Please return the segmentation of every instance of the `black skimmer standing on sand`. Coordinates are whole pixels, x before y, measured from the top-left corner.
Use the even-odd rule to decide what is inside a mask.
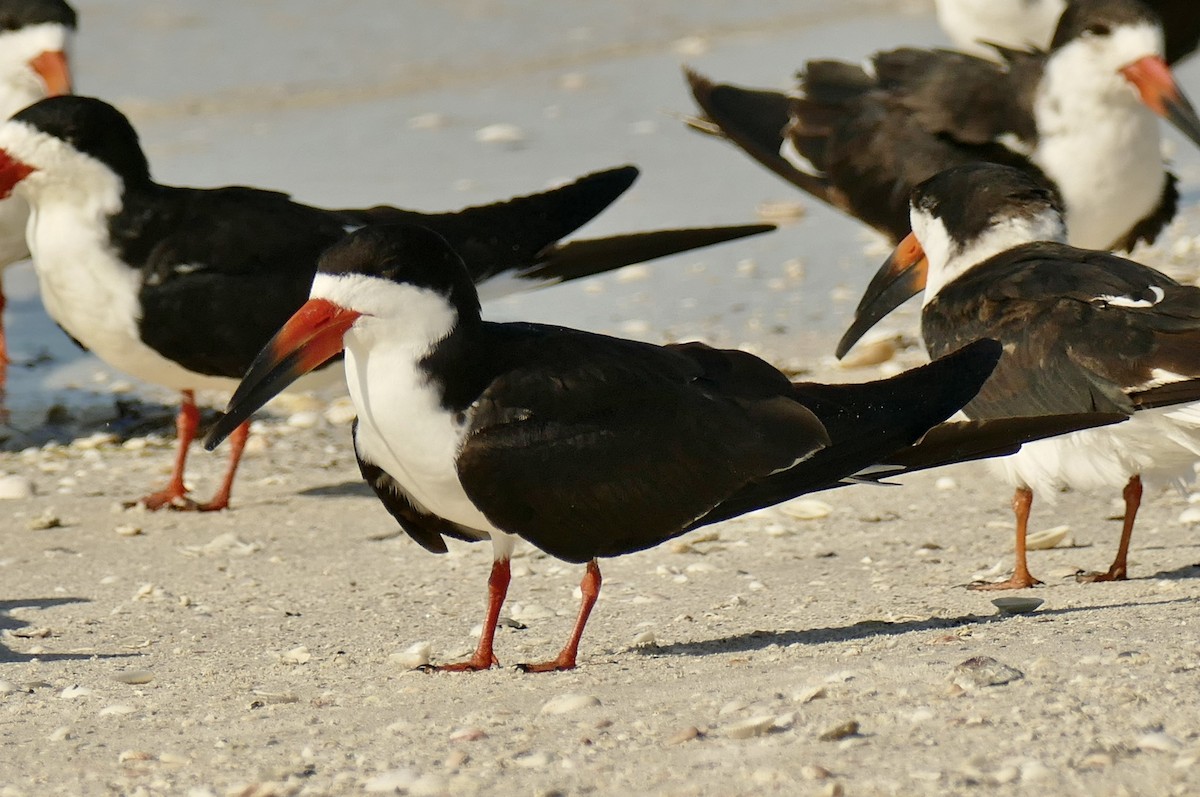
[[[1115,255],[1068,246],[1059,198],[1020,171],[990,164],[977,164],[946,171],[917,187],[912,198],[912,233],[877,274],[860,305],[860,314],[837,348],[839,358],[880,318],[924,287],[921,328],[927,351],[935,357],[977,338],[997,339],[1006,351],[993,376],[963,412],[973,419],[1097,410],[1133,415],[1128,423],[1031,443],[1014,456],[995,461],[996,468],[1015,487],[1016,565],[1012,578],[985,588],[1022,588],[1036,584],[1025,562],[1025,533],[1034,493],[1052,496],[1058,488],[1124,489],[1125,516],[1118,552],[1108,571],[1084,577],[1092,581],[1125,580],[1127,551],[1142,495],[1142,480],[1184,484],[1194,478],[1194,464],[1200,460],[1200,405],[1188,403],[1200,400],[1200,288],[1180,284],[1158,271]]]
[[[183,477],[187,451],[199,421],[192,391],[203,388],[232,389],[265,342],[307,298],[319,254],[351,229],[382,221],[417,221],[443,233],[463,251],[475,281],[499,291],[543,285],[773,229],[771,224],[659,231],[558,243],[617,199],[635,179],[638,170],[628,166],[586,176],[566,186],[530,196],[453,213],[432,214],[382,207],[359,210],[326,210],[293,202],[285,194],[245,187],[206,189],[172,187],[154,183],[134,129],[120,112],[98,99],[70,96],[40,101],[0,126],[0,197],[14,191],[35,210],[27,233],[43,301],[49,315],[80,344],[111,365],[138,378],[183,392],[183,405],[177,421],[179,446],[170,486],[142,500],[150,508],[222,509],[226,506],[247,428],[238,430],[224,482],[212,501],[200,505],[187,499]]]
[[[836,61],[809,61],[797,96],[717,84],[689,71],[692,92],[707,118],[693,121],[695,127],[729,139],[761,163],[809,193],[876,228],[897,242],[909,232],[908,197],[913,186],[947,168],[982,160],[1014,166],[1054,183],[1064,200],[1072,245],[1098,249],[1130,248],[1140,240],[1152,241],[1175,213],[1178,197],[1175,178],[1163,167],[1157,113],[1200,145],[1200,120],[1163,60],[1161,25],[1151,10],[1132,0],[1080,0],[1064,12],[1049,53],[1005,51],[1003,65],[957,52],[907,48],[876,54],[867,67]]]
[[[70,39],[76,27],[76,14],[70,6],[61,0],[0,0],[0,118],[6,119],[23,108],[46,97],[70,93],[72,86],[67,54]],[[19,199],[10,198],[0,201],[0,273],[6,267],[30,257],[24,236],[29,213],[27,205]],[[5,298],[0,284],[0,404],[2,404],[8,358],[3,322]]]
[[[938,22],[958,48],[973,54],[995,59],[998,55],[997,45],[1012,49],[1046,48],[1050,45],[1058,20],[1068,4],[1067,0],[935,0]],[[1166,61],[1173,64],[1195,51],[1200,42],[1200,9],[1194,0],[1140,0],[1158,14],[1163,23]]]
[[[472,659],[442,669],[477,670],[497,665],[492,639],[510,578],[509,558],[517,536],[560,559],[586,565],[581,608],[570,639],[557,658],[526,670],[562,670],[574,667],[580,638],[601,586],[597,559],[650,548],[689,530],[857,477],[865,479],[995,453],[1034,432],[1029,419],[1005,419],[992,429],[944,425],[924,434],[970,400],[1000,357],[998,345],[983,340],[928,366],[882,382],[860,385],[794,384],[767,363],[742,351],[713,349],[698,343],[658,346],[553,326],[481,321],[478,297],[463,263],[440,236],[418,226],[364,227],[324,253],[310,298],[263,350],[205,443],[210,450],[288,383],[345,348],[345,376],[359,417],[352,438],[362,474],[403,529],[428,551],[445,552],[445,536],[470,541],[492,540],[494,559],[483,635]],[[1065,420],[1071,424],[1099,422],[1087,416]]]

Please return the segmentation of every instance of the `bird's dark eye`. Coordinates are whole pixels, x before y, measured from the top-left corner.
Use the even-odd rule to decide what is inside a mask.
[[[1109,25],[1102,23],[1095,23],[1085,28],[1085,33],[1094,36],[1107,36],[1111,34],[1111,28]]]

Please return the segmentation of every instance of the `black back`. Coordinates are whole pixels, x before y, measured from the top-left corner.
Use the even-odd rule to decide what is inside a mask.
[[[1086,36],[1107,36],[1118,26],[1149,23],[1162,28],[1162,21],[1154,9],[1138,0],[1071,0],[1060,18],[1051,43],[1051,50],[1057,49],[1076,39]],[[1193,3],[1192,8],[1194,14],[1197,9]]]
[[[73,8],[62,0],[0,0],[0,32],[18,30],[30,26],[47,23],[56,23],[73,30],[77,27],[77,15]]]
[[[1137,404],[1130,395],[1156,382],[1156,368],[1186,378],[1200,377],[1200,288],[1181,285],[1162,273],[1111,254],[1073,248],[1063,244],[1040,242],[1016,247],[985,261],[944,287],[922,312],[922,331],[928,350],[935,356],[979,337],[992,337],[1005,345],[1006,353],[994,375],[964,411],[973,419],[1095,411],[1131,413]]]
[[[137,133],[124,115],[112,106],[98,99],[73,95],[66,95],[44,99],[16,113],[12,118],[68,143],[77,150],[102,162],[114,171],[127,184],[141,185],[150,182],[149,166],[140,146]]]
[[[470,433],[459,457],[459,477],[469,497],[493,523],[557,557],[577,562],[644,549],[684,532],[690,523],[748,482],[788,466],[827,443],[825,430],[811,412],[792,398],[789,381],[768,364],[744,352],[715,350],[699,344],[661,347],[570,330],[522,324],[484,325],[480,336],[455,343],[463,357],[429,360],[430,372],[447,386],[450,403],[464,407],[471,394]],[[450,366],[469,388],[455,389]]]
[[[914,186],[948,167],[982,161],[1014,166],[1049,184],[1037,166],[995,141],[1005,135],[1030,143],[1036,138],[1032,112],[1033,96],[1045,61],[1042,53],[1006,52],[1006,65],[951,51],[904,48],[874,55],[874,77],[859,66],[834,61],[810,61],[801,77],[802,95],[792,102],[793,123],[787,132],[797,149],[824,173],[833,190],[835,204],[897,241],[909,232],[908,199]]]

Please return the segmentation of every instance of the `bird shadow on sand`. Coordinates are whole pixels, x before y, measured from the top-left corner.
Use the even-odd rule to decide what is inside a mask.
[[[351,496],[374,497],[375,493],[367,483],[361,479],[357,479],[336,484],[324,485],[309,488],[299,491],[298,495],[309,497],[340,497]]]
[[[130,396],[112,396],[78,390],[57,392],[55,401],[48,406],[38,406],[35,411],[28,408],[13,408],[6,423],[0,423],[0,451],[17,451],[50,443],[68,444],[78,438],[98,433],[111,434],[117,443],[154,433],[166,437],[174,437],[178,405],[161,403]],[[217,410],[201,407],[201,432],[205,431],[220,416]]]
[[[44,609],[79,603],[88,603],[89,599],[78,597],[59,597],[0,600],[0,664],[5,663],[27,662],[35,659],[42,662],[76,660],[123,658],[138,655],[130,653],[57,653],[45,652],[34,654],[19,653],[7,647],[5,643],[12,635],[20,638],[23,629],[31,627],[32,623],[12,616],[11,611],[15,609]],[[32,637],[29,642],[33,645],[36,637]]]
[[[808,645],[850,642],[916,633],[953,629],[971,625],[979,626],[1007,622],[1019,619],[1042,619],[1137,606],[1166,606],[1174,604],[1195,604],[1199,599],[1190,597],[1161,601],[1135,601],[1089,606],[1041,610],[1032,615],[1007,615],[1001,614],[979,615],[969,614],[956,617],[933,617],[925,619],[896,622],[877,620],[861,621],[847,626],[778,631],[758,630],[717,639],[639,647],[632,649],[640,654],[653,657],[668,656],[706,656],[722,653],[747,653],[773,646]]]
[[[1148,578],[1154,579],[1178,580],[1191,579],[1200,579],[1200,562],[1196,562],[1169,570],[1159,571]]]

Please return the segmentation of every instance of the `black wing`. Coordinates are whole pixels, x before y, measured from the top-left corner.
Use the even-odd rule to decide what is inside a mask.
[[[956,353],[889,379],[863,384],[841,384],[795,383],[792,395],[815,413],[829,433],[831,444],[795,467],[751,482],[693,523],[694,527],[723,520],[807,493],[838,485],[842,480],[880,463],[888,463],[888,457],[921,439],[933,427],[955,413],[974,397],[1000,360],[1000,346],[993,341],[978,341]],[[884,474],[893,473],[904,468],[888,468]]]
[[[993,376],[965,411],[973,418],[1089,412],[1132,412],[1135,405],[1129,394],[1154,390],[1158,385],[1200,377],[1200,288],[1182,285],[1160,272],[1117,256],[1051,243],[1036,243],[1009,250],[976,267],[946,286],[923,310],[922,328],[928,349],[935,355],[982,336],[1001,340],[1007,352]]]
[[[820,421],[793,398],[788,379],[761,360],[743,352],[717,350],[698,344],[660,347],[571,331],[524,325],[489,325],[498,330],[495,356],[521,363],[488,383],[472,406],[471,432],[459,457],[459,476],[467,495],[498,528],[519,535],[557,558],[578,562],[645,549],[683,532],[691,522],[750,481],[787,466],[821,448],[828,440]]]
[[[265,343],[308,297],[319,254],[343,235],[350,221],[330,212],[293,202],[285,194],[237,187],[206,190],[157,186],[127,191],[124,209],[110,220],[110,232],[120,257],[142,272],[140,333],[146,344],[195,373],[239,378]]]
[[[500,202],[443,213],[430,213],[383,206],[362,210],[343,211],[366,223],[407,223],[420,225],[439,233],[463,259],[475,283],[514,268],[529,268],[537,263],[541,253],[591,220],[610,205],[631,186],[638,176],[637,167],[625,166],[587,175],[561,187]]]
[[[650,231],[562,243],[563,239],[582,227],[619,198],[632,184],[638,175],[637,167],[625,166],[590,174],[557,188],[509,200],[441,214],[381,207],[358,211],[343,211],[367,223],[414,223],[438,232],[463,259],[477,285],[499,275],[512,275],[529,280],[531,286],[582,278],[629,265],[773,230],[774,225],[762,224]]]
[[[1042,67],[1039,54],[1015,54],[1006,66],[952,51],[905,48],[875,55],[873,77],[859,66],[835,61],[810,61],[801,77],[802,94],[794,100],[791,111],[793,121],[787,132],[795,148],[821,170],[831,187],[832,203],[898,241],[909,232],[909,197],[914,186],[948,167],[984,160],[1014,166],[1045,180],[1044,175],[1023,156],[998,143],[1007,136],[1030,142],[1036,137],[1032,124],[1032,76]]]

